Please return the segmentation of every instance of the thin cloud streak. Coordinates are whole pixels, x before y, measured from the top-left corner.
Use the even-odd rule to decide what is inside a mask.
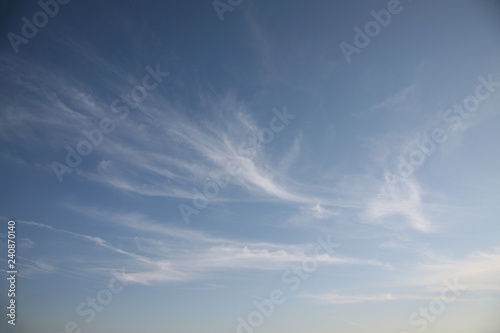
[[[188,231],[184,234],[178,230],[161,227],[150,228],[146,227],[143,231],[156,234],[162,232],[171,236],[187,239],[191,234],[198,238],[191,239],[189,250],[185,247],[174,246],[161,242],[150,245],[148,253],[152,256],[141,255],[113,246],[101,238],[72,232],[35,222],[25,221],[19,221],[24,224],[40,228],[44,228],[59,233],[65,233],[74,237],[88,241],[116,253],[123,255],[133,260],[127,264],[128,272],[123,274],[123,278],[132,283],[149,284],[158,283],[190,281],[202,279],[218,272],[233,270],[262,270],[267,271],[284,269],[294,263],[302,262],[310,257],[305,253],[311,249],[312,245],[285,245],[265,243],[239,242],[222,239],[216,239]],[[345,257],[334,257],[324,254],[317,257],[318,262],[325,265],[364,265],[392,269],[391,265],[379,261]],[[143,220],[138,220],[137,224],[145,225]],[[205,244],[199,243],[201,239]]]

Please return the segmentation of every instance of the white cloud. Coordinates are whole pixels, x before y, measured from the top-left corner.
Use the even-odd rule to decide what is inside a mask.
[[[394,300],[394,298],[391,294],[387,294],[372,296],[348,296],[342,295],[335,293],[329,293],[321,295],[305,294],[301,295],[304,297],[310,298],[314,300],[322,303],[333,304],[351,304],[365,302],[383,301],[387,301]]]
[[[128,282],[146,284],[198,280],[214,273],[231,270],[279,270],[287,268],[293,263],[300,263],[310,256],[314,244],[294,245],[238,241],[221,238],[215,238],[197,231],[174,228],[155,223],[140,215],[122,215],[102,214],[101,218],[116,219],[114,222],[131,229],[135,232],[140,229],[143,233],[154,235],[153,240],[141,243],[139,250],[144,253],[140,255],[131,250],[125,250],[110,244],[101,238],[72,232],[35,222],[19,221],[20,223],[50,230],[60,233],[65,233],[77,238],[91,242],[112,252],[120,254],[129,259],[127,266],[127,273],[123,276]],[[392,265],[376,260],[337,256],[323,254],[317,257],[319,264],[330,265],[364,265],[392,269]],[[167,235],[170,239],[154,238],[159,235]],[[134,238],[133,246],[137,246],[137,238]]]
[[[483,291],[487,292],[500,291],[500,284],[499,280],[500,272],[500,247],[487,251],[477,251],[470,254],[463,259],[435,258],[432,262],[420,264],[415,272],[404,281],[409,285],[424,287],[428,289],[434,290],[439,288],[440,283],[446,279],[451,280],[458,279],[459,283],[464,286],[467,291]]]
[[[396,223],[387,221],[391,217],[400,217],[406,224],[415,229],[423,232],[427,232],[431,231],[432,226],[430,222],[423,212],[422,191],[417,181],[413,178],[407,178],[404,182],[400,182],[393,184],[386,182],[381,186],[379,194],[368,202],[366,211],[362,216],[370,220],[383,225],[400,228],[401,220],[397,220]]]
[[[330,304],[350,304],[368,302],[376,302],[412,299],[430,300],[439,298],[443,290],[450,289],[460,294],[459,301],[470,301],[492,297],[496,293],[500,292],[500,283],[498,279],[500,275],[500,247],[487,251],[476,251],[462,259],[436,258],[427,257],[427,262],[418,264],[411,270],[392,274],[392,278],[388,278],[386,287],[398,291],[394,293],[359,295],[348,294],[340,291],[325,292],[320,294],[303,294],[303,296],[318,302]],[[411,292],[403,294],[400,290],[411,290]]]

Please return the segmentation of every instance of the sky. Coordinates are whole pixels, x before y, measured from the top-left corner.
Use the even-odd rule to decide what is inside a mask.
[[[174,332],[239,333],[360,332],[495,333],[500,332],[500,176],[500,67],[500,2],[491,0],[466,1],[438,0],[308,1],[302,0],[108,1],[29,0],[1,2],[0,87],[0,163],[1,173],[0,216],[0,270],[7,277],[7,221],[16,220],[16,326],[7,323],[8,281],[1,278],[2,331],[22,333]]]

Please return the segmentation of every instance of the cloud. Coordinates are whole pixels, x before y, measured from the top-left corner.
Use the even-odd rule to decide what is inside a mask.
[[[59,233],[64,233],[83,240],[91,242],[103,248],[128,258],[127,268],[123,278],[132,283],[148,284],[199,280],[224,271],[245,270],[280,270],[285,269],[294,263],[299,263],[310,257],[315,244],[293,245],[258,242],[241,241],[212,237],[203,233],[192,230],[173,228],[149,221],[145,217],[138,215],[126,216],[122,215],[100,214],[104,218],[114,218],[119,220],[114,222],[133,230],[135,235],[140,227],[142,232],[154,236],[147,239],[135,237],[131,245],[143,254],[138,254],[133,250],[127,250],[115,246],[101,238],[72,232],[35,222],[23,221],[18,222],[35,227],[47,229]],[[337,256],[325,254],[316,257],[319,263],[325,265],[363,265],[391,269],[391,265],[376,260]]]
[[[268,157],[269,153],[261,152],[253,159],[241,152],[240,146],[245,143],[246,135],[255,135],[260,128],[269,124],[260,125],[254,120],[247,104],[237,99],[234,93],[229,92],[221,98],[201,92],[194,98],[203,103],[206,113],[195,121],[188,115],[193,111],[188,103],[167,95],[160,95],[159,90],[151,92],[138,108],[132,110],[127,118],[119,120],[110,110],[113,98],[107,100],[102,97],[107,92],[112,96],[119,96],[123,91],[127,92],[137,83],[122,72],[116,81],[106,81],[106,86],[102,94],[96,94],[91,87],[91,83],[31,64],[23,65],[8,58],[2,58],[4,75],[11,77],[17,83],[6,99],[5,111],[1,118],[0,135],[12,141],[28,140],[32,143],[39,142],[40,133],[46,137],[46,147],[52,147],[54,160],[64,163],[66,145],[74,147],[79,140],[84,138],[81,131],[94,128],[101,118],[108,117],[114,122],[116,130],[104,136],[102,143],[94,148],[92,154],[101,162],[90,167],[87,158],[74,174],[64,174],[64,178],[79,176],[124,192],[131,192],[146,196],[163,196],[189,199],[194,196],[192,189],[204,185],[209,174],[224,172],[228,161],[235,160],[241,167],[241,174],[232,178],[232,185],[241,187],[260,198],[264,196],[287,201],[305,201],[307,197],[277,181],[279,167],[274,165]],[[30,98],[20,101],[8,97],[20,93],[30,94]],[[276,116],[269,109],[269,120]],[[38,109],[37,113],[28,112],[32,109]],[[47,169],[53,172],[52,168],[47,164]],[[21,163],[24,158],[16,157]]]
[[[18,263],[17,266],[21,269],[17,270],[19,275],[27,278],[33,278],[40,274],[49,274],[61,271],[51,263],[49,263],[47,259],[43,258],[39,258],[35,260],[32,260],[27,258],[23,258],[23,261]],[[2,270],[3,272],[7,272],[7,270]]]
[[[423,212],[422,191],[417,181],[413,178],[408,178],[403,182],[392,184],[387,181],[381,185],[379,194],[374,198],[368,201],[366,210],[363,217],[380,224],[394,228],[401,228],[401,223],[408,225],[414,229],[424,232],[430,232],[432,226],[430,221]],[[400,220],[393,221],[388,219],[392,217],[400,217]]]
[[[340,317],[332,316],[332,317],[340,320],[350,325],[357,327],[359,327],[363,328],[368,329],[368,327],[357,323]]]
[[[173,281],[188,281],[201,279],[219,272],[241,270],[262,270],[266,271],[277,270],[283,270],[295,263],[299,263],[310,257],[305,254],[305,248],[291,249],[287,246],[283,246],[281,250],[276,244],[270,247],[279,249],[266,248],[262,243],[260,245],[249,243],[243,246],[215,245],[201,248],[180,256],[170,257],[168,263],[168,271],[165,267],[165,262],[160,260],[147,269],[143,269],[137,273],[130,273],[125,277],[131,282],[136,282],[142,284],[148,284]],[[332,257],[325,254],[317,258],[319,264],[327,265],[340,264],[363,265],[390,268],[390,265],[374,260],[368,260],[353,258]]]
[[[379,248],[383,249],[392,250],[404,250],[422,255],[429,257],[434,257],[429,248],[428,244],[424,244],[410,239],[409,237],[400,235],[396,235],[396,239],[389,240],[379,244]]]
[[[28,225],[46,229],[59,233],[64,233],[73,236],[73,237],[83,239],[91,242],[99,246],[107,249],[117,253],[125,255],[139,261],[149,263],[148,259],[144,257],[134,254],[135,253],[125,251],[111,245],[106,241],[99,237],[91,236],[77,233],[58,228],[55,228],[51,226],[40,223],[29,221],[20,220],[17,222]]]
[[[374,105],[370,107],[370,111],[381,109],[394,109],[399,110],[409,99],[416,89],[416,83],[406,87],[394,95],[382,102]]]
[[[372,296],[346,296],[340,295],[336,293],[330,293],[322,295],[304,294],[301,296],[309,298],[322,303],[333,304],[350,304],[366,302],[372,302],[387,301],[394,300],[394,298],[391,294],[387,294]]]
[[[305,205],[319,205],[320,209],[353,204],[321,188],[294,180],[287,172],[300,157],[301,134],[297,135],[289,150],[281,156],[273,156],[272,142],[254,156],[249,156],[240,149],[247,139],[268,125],[275,114],[269,110],[267,121],[256,121],[252,105],[240,99],[232,91],[216,96],[194,83],[172,77],[172,85],[183,85],[197,92],[189,102],[167,93],[172,90],[162,86],[148,95],[139,108],[131,109],[129,117],[120,120],[109,108],[113,100],[126,93],[139,83],[141,76],[135,77],[110,64],[92,50],[83,54],[86,61],[93,63],[102,71],[99,91],[87,76],[74,76],[55,68],[16,61],[6,56],[0,57],[3,73],[17,84],[6,94],[5,111],[0,118],[0,134],[9,139],[11,147],[26,141],[33,143],[23,156],[15,156],[6,151],[0,153],[14,158],[24,164],[40,163],[32,160],[33,156],[46,156],[43,168],[55,176],[51,163],[55,161],[65,164],[66,146],[75,147],[83,138],[82,130],[96,129],[96,123],[106,116],[115,121],[116,128],[112,133],[104,135],[104,139],[72,173],[65,173],[62,178],[79,177],[125,194],[135,194],[147,197],[170,197],[192,201],[195,189],[202,189],[211,177],[224,172],[228,161],[235,161],[241,168],[240,175],[231,178],[230,185],[210,201],[220,202],[253,200]],[[260,46],[262,31],[249,17],[250,31]],[[58,41],[74,53],[83,48],[68,40]],[[28,99],[12,99],[17,94],[30,95]],[[44,147],[35,147],[42,140]],[[233,188],[244,190],[230,192]],[[195,119],[192,114],[199,111]],[[30,110],[40,110],[36,114]],[[165,72],[169,69],[162,65]]]
[[[435,259],[428,263],[423,263],[419,265],[417,270],[409,277],[405,281],[407,285],[422,287],[432,290],[438,289],[441,282],[447,279],[450,280],[458,279],[460,285],[464,286],[467,291],[492,292],[496,292],[500,291],[500,284],[497,279],[500,275],[500,246],[489,251],[476,251],[468,255],[462,259],[453,259],[440,257]]]
[[[339,210],[332,208],[326,206],[318,203],[317,204],[311,205],[301,206],[296,214],[294,214],[288,219],[288,223],[295,226],[300,227],[307,227],[309,228],[319,221],[331,222],[333,217],[334,218],[341,216]]]
[[[279,168],[283,174],[287,174],[289,169],[295,161],[299,158],[300,152],[300,142],[302,138],[302,134],[295,138],[292,145],[290,149],[282,159],[279,164]]]
[[[402,111],[406,110],[410,108],[409,103],[411,102],[411,98],[414,94],[417,88],[416,84],[411,84],[385,100],[382,102],[372,105],[367,111],[356,113],[352,113],[350,114],[356,117],[361,117],[369,113],[377,111],[381,109],[393,111]]]
[[[430,300],[439,298],[443,290],[452,287],[461,293],[460,301],[469,301],[493,297],[494,293],[500,292],[500,285],[498,281],[500,274],[500,246],[487,251],[475,251],[461,259],[453,259],[441,257],[426,257],[426,262],[416,264],[412,270],[393,274],[391,281],[385,287],[397,291],[383,294],[351,295],[338,291],[324,292],[320,294],[303,294],[302,296],[317,302],[329,304],[351,304],[369,302],[382,302],[411,299],[422,300]],[[409,293],[401,293],[401,290],[409,290]]]
[[[271,71],[274,69],[273,62],[273,52],[274,44],[270,36],[269,31],[266,31],[262,24],[259,23],[252,9],[245,11],[245,22],[247,26],[247,31],[253,46],[259,57],[262,65],[266,71]]]
[[[288,203],[343,205],[342,200],[333,200],[331,195],[321,193],[321,190],[313,186],[306,186],[290,178],[286,172],[292,163],[299,157],[301,135],[297,136],[290,150],[278,163],[274,162],[268,147],[271,143],[261,145],[264,148],[253,155],[248,155],[250,138],[255,137],[259,130],[269,124],[260,125],[255,121],[245,103],[237,100],[234,94],[229,93],[222,99],[216,100],[204,95],[200,97],[208,109],[207,116],[201,117],[195,122],[185,117],[189,112],[162,99],[147,109],[151,119],[141,119],[142,124],[134,126],[132,122],[124,126],[124,131],[116,133],[117,138],[111,137],[98,149],[103,158],[95,171],[79,170],[78,175],[120,191],[148,196],[160,196],[192,199],[195,195],[194,189],[202,189],[211,179],[227,173],[227,164],[231,161],[240,167],[238,176],[230,176],[230,184],[228,188],[237,187],[244,189],[252,198],[262,201],[280,201]],[[245,200],[249,197],[230,197],[222,188],[218,195],[211,200],[215,202]],[[269,121],[276,115],[269,110]]]
[[[305,297],[317,302],[327,304],[334,304],[338,305],[349,304],[353,304],[369,302],[383,302],[405,300],[413,299],[418,300],[428,300],[437,299],[440,297],[440,293],[433,295],[394,295],[390,293],[374,295],[342,295],[336,292],[327,293],[319,295],[313,294],[303,294],[300,296]]]

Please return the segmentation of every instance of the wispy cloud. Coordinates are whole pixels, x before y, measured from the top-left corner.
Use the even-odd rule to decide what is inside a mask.
[[[369,113],[374,112],[381,110],[396,111],[402,111],[410,109],[414,105],[412,98],[414,96],[417,86],[416,84],[412,84],[399,91],[395,94],[389,97],[385,100],[379,103],[372,105],[367,111],[356,113],[352,113],[350,114],[356,117],[361,117]]]
[[[23,223],[34,227],[43,228],[59,233],[64,233],[83,240],[89,241],[105,249],[124,256],[129,259],[123,278],[132,283],[150,284],[177,281],[189,281],[202,279],[217,273],[230,270],[275,270],[284,269],[293,263],[300,263],[309,257],[308,253],[312,251],[312,244],[292,245],[257,242],[247,242],[214,237],[198,232],[173,228],[148,221],[145,217],[137,215],[126,216],[109,214],[104,216],[118,219],[121,226],[130,228],[136,232],[139,228],[151,238],[144,242],[144,246],[136,246],[142,243],[142,238],[134,238],[132,245],[136,250],[125,250],[115,246],[100,238],[72,232],[35,222],[21,221]],[[392,265],[376,260],[337,256],[324,254],[317,257],[318,263],[326,265],[363,265],[391,269]],[[165,235],[170,239],[157,238],[157,235]],[[135,253],[138,249],[142,254]]]
[[[467,296],[460,299],[466,301],[495,297],[500,291],[500,286],[498,282],[498,277],[500,273],[500,248],[495,248],[488,251],[477,251],[470,254],[461,259],[453,259],[441,257],[425,257],[425,262],[418,263],[409,271],[395,271],[391,272],[392,277],[385,287],[394,292],[382,294],[351,294],[344,291],[331,291],[318,294],[303,294],[302,296],[317,302],[329,304],[351,304],[369,302],[381,302],[411,299],[422,300],[430,300],[439,298],[444,288],[453,286],[454,290],[467,292]]]
[[[423,211],[422,195],[422,191],[416,180],[408,178],[405,182],[401,182],[393,184],[386,182],[381,186],[379,194],[374,198],[368,202],[367,209],[363,217],[389,227],[396,228],[401,228],[402,223],[422,232],[430,232],[432,226],[430,221],[425,215]],[[396,219],[390,220],[391,217],[395,217]]]
[[[382,102],[374,105],[370,107],[370,111],[381,109],[395,109],[397,110],[404,105],[416,90],[416,83],[406,87],[394,95]]]
[[[388,301],[396,299],[391,294],[387,294],[372,296],[346,296],[335,293],[328,293],[330,294],[321,295],[303,294],[302,296],[310,298],[314,300],[322,303],[333,304],[350,304],[366,302],[371,302]]]
[[[24,277],[32,277],[38,274],[43,273],[54,273],[58,271],[58,270],[55,266],[43,259],[33,260],[35,261],[24,260],[28,258],[23,258],[23,261],[30,261],[32,264],[23,263],[18,265],[22,268],[19,270],[19,274]]]
[[[476,251],[461,259],[453,259],[441,257],[437,258],[430,262],[420,264],[415,272],[404,281],[409,285],[423,287],[433,290],[437,289],[439,282],[448,279],[457,278],[461,285],[465,286],[468,291],[496,292],[500,291],[500,285],[498,281],[498,276],[500,276],[500,247],[486,251]]]
[[[295,138],[292,145],[289,150],[281,160],[279,163],[279,168],[283,174],[287,174],[289,169],[295,161],[299,158],[300,152],[300,142],[302,138],[302,134],[298,135],[300,136],[295,137]]]

